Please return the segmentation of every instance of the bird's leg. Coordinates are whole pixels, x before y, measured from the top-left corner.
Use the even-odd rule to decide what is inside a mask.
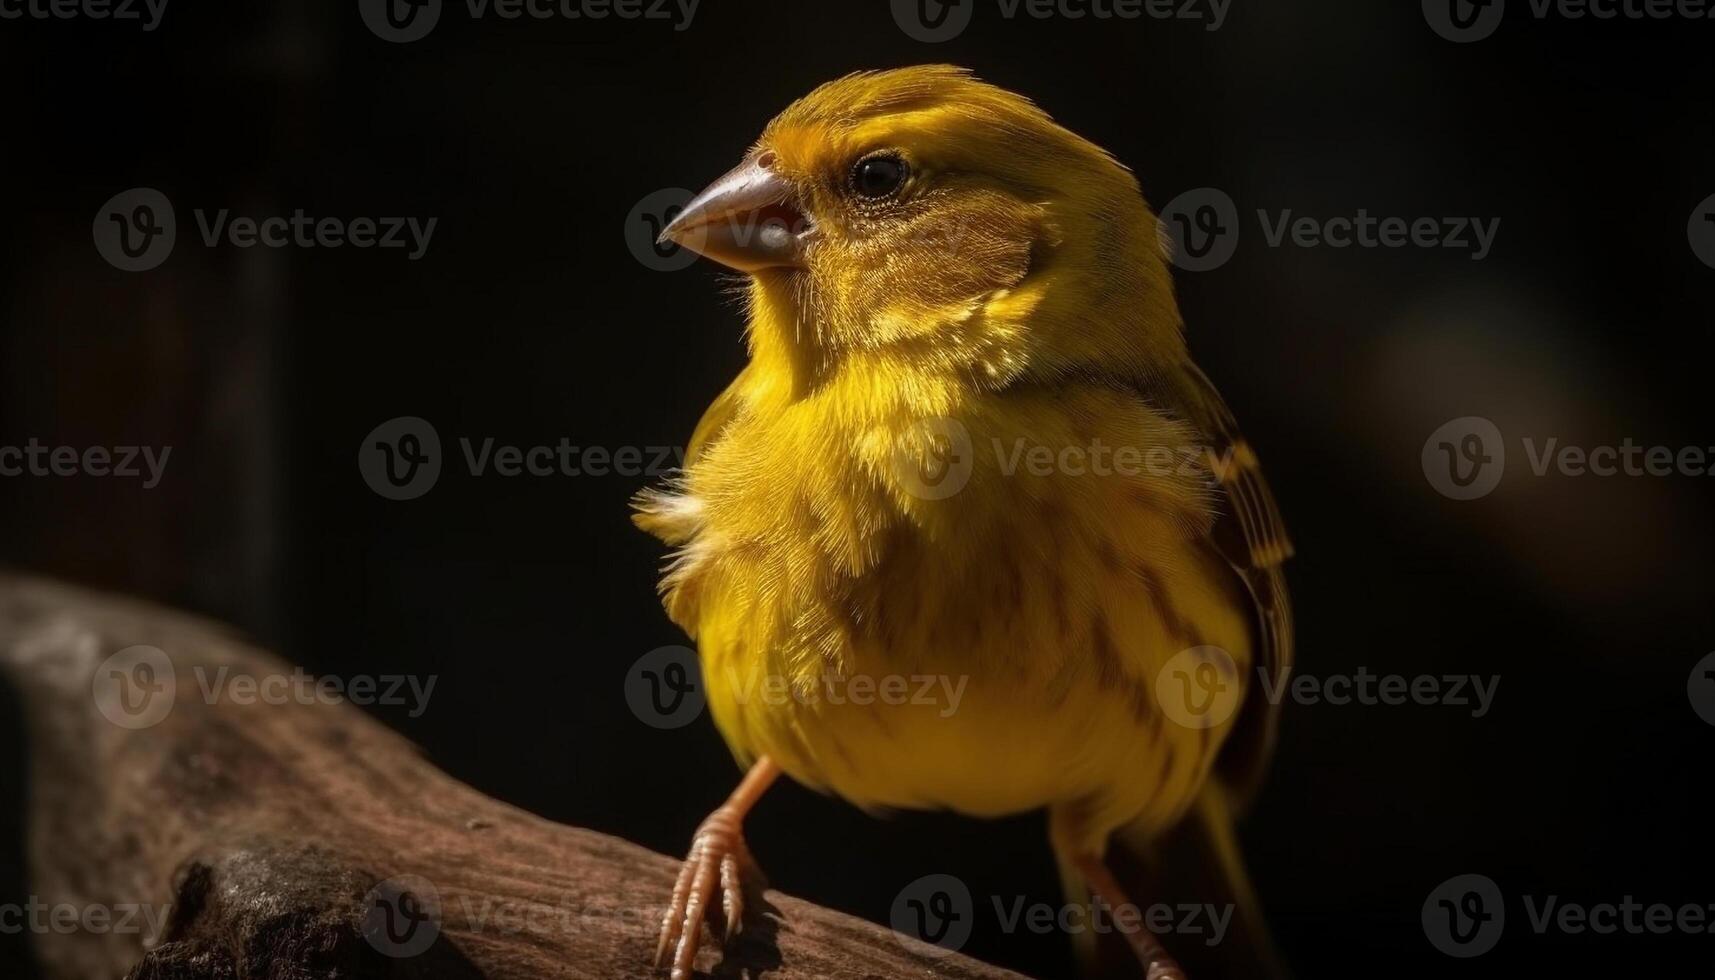
[[[663,922],[654,961],[657,968],[667,965],[667,958],[671,949],[672,980],[689,980],[701,937],[701,928],[717,882],[721,889],[726,940],[740,932],[744,910],[743,876],[756,870],[742,833],[742,820],[780,773],[778,766],[766,756],[757,760],[725,803],[717,809],[699,826],[675,885]]]
[[[1146,980],[1187,980],[1184,971],[1167,952],[1159,940],[1141,921],[1137,928],[1118,930],[1124,935],[1144,969]],[[1090,892],[1092,902],[1100,901],[1116,914],[1119,908],[1130,900],[1098,855],[1083,855],[1074,860]]]

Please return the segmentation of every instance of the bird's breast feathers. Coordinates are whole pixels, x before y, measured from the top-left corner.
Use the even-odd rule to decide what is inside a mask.
[[[1227,650],[1240,682],[1249,662],[1249,625],[1227,569],[1202,543],[1212,516],[1212,481],[1195,433],[1132,395],[1102,385],[1024,388],[982,393],[887,383],[915,397],[884,403],[861,378],[790,403],[729,391],[730,404],[675,486],[641,501],[639,523],[679,548],[662,583],[669,614],[698,640],[713,716],[740,757],[770,754],[793,776],[867,806],[947,806],[975,813],[1010,813],[1065,799],[1089,799],[1126,817],[1157,807],[1164,822],[1186,805],[1206,772],[1224,729],[1189,729],[1166,718],[1155,696],[1156,677],[1179,651],[1211,645]]]

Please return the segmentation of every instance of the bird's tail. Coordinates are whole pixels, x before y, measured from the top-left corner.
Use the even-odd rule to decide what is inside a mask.
[[[1105,862],[1169,954],[1183,967],[1189,980],[1283,980],[1289,975],[1274,945],[1249,878],[1235,833],[1233,807],[1227,790],[1212,778],[1205,786],[1190,813],[1168,833],[1154,833],[1137,823],[1115,832]],[[1137,980],[1140,968],[1128,945],[1117,934],[1086,931],[1073,938],[1086,977]],[[1088,905],[1089,895],[1075,869],[1062,865],[1061,874],[1069,902]]]

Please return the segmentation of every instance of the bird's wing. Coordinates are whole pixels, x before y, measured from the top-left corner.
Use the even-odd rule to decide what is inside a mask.
[[[1263,475],[1256,454],[1240,433],[1235,418],[1218,391],[1201,369],[1187,359],[1181,369],[1148,382],[1145,393],[1160,407],[1195,425],[1206,443],[1209,463],[1221,505],[1208,535],[1208,542],[1232,568],[1253,601],[1256,638],[1255,665],[1266,672],[1277,691],[1284,683],[1293,663],[1293,615],[1281,565],[1293,552],[1273,495]],[[1222,751],[1217,769],[1238,801],[1248,799],[1261,780],[1272,751],[1279,707],[1253,690]]]

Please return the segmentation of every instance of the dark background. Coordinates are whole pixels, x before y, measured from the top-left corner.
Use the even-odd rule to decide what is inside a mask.
[[[473,20],[456,2],[426,40],[395,46],[370,34],[352,3],[171,5],[159,30],[84,21],[0,21],[6,265],[0,271],[0,444],[172,445],[163,484],[88,478],[0,478],[0,562],[210,612],[320,673],[439,675],[427,713],[374,709],[451,773],[525,809],[675,853],[739,775],[708,720],[666,732],[633,717],[622,686],[639,655],[682,639],[655,601],[659,545],[629,525],[627,499],[648,477],[470,478],[454,455],[457,437],[614,447],[677,444],[744,359],[740,317],[711,265],[661,273],[633,258],[623,234],[632,205],[660,187],[698,187],[733,164],[771,115],[818,83],[854,69],[950,60],[1021,92],[1134,168],[1154,203],[1203,185],[1224,188],[1246,218],[1237,256],[1218,271],[1178,276],[1193,349],[1262,450],[1300,553],[1291,566],[1303,673],[1499,674],[1495,709],[1481,720],[1456,707],[1290,706],[1274,776],[1243,828],[1252,868],[1285,949],[1301,974],[1511,975],[1521,966],[1597,971],[1709,947],[1715,937],[1535,936],[1516,896],[1555,894],[1570,902],[1715,902],[1706,790],[1715,731],[1690,710],[1685,678],[1715,643],[1710,477],[1534,477],[1518,440],[1711,446],[1708,376],[1715,275],[1687,246],[1687,219],[1715,187],[1714,22],[1536,21],[1518,0],[1494,38],[1460,46],[1435,36],[1415,3],[1236,1],[1221,31],[1183,22],[1003,19],[989,0],[957,41],[922,45],[898,30],[886,3],[704,3],[683,33],[660,21]],[[752,817],[750,839],[776,887],[882,922],[900,887],[931,871],[959,875],[976,894],[1058,900],[1038,817],[986,823],[936,814],[877,819],[785,784]],[[245,215],[435,215],[439,226],[420,262],[393,250],[204,247],[190,211],[223,207]],[[1501,218],[1495,251],[1265,248],[1254,211]],[[1437,883],[1468,871],[1492,876],[1512,900],[1500,947],[1478,960],[1448,961],[1425,941],[1419,909]],[[1431,430],[1466,414],[1494,419],[1515,455],[1497,492],[1469,503],[1444,499],[1424,479],[1418,456]],[[403,414],[430,419],[447,445],[449,470],[428,496],[399,504],[370,492],[355,463],[365,433]],[[158,270],[117,272],[92,247],[91,218],[106,199],[135,185],[160,188],[178,207],[179,245]],[[14,705],[5,710],[0,902],[21,901],[22,754]],[[967,952],[1043,977],[1067,974],[1063,936],[1005,933],[983,914]],[[2,936],[0,974],[30,975],[25,943]]]

